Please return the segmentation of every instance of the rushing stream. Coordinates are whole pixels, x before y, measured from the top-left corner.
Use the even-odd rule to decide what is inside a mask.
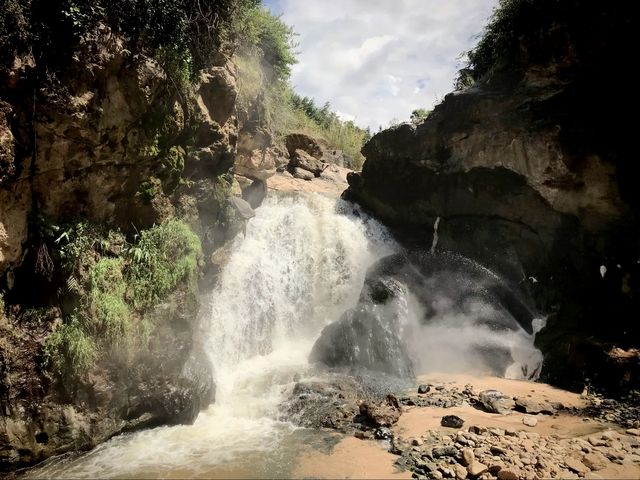
[[[207,477],[286,476],[308,432],[297,428],[282,417],[280,406],[299,379],[309,371],[308,358],[314,342],[324,327],[339,318],[344,311],[356,305],[368,267],[381,258],[399,249],[384,227],[344,202],[314,196],[270,197],[248,224],[245,238],[241,235],[235,240],[231,256],[218,285],[210,295],[210,305],[203,320],[205,343],[216,372],[216,402],[200,415],[194,425],[157,428],[117,437],[86,454],[53,459],[30,473],[30,477]],[[468,344],[486,341],[509,346],[516,361],[539,362],[530,336],[523,332],[508,331],[498,338],[487,329],[462,326],[464,318],[453,318],[440,318],[430,326],[413,326],[412,337],[424,343],[409,346],[418,368],[423,371],[430,362],[439,367],[452,362]],[[425,353],[438,350],[438,357]]]

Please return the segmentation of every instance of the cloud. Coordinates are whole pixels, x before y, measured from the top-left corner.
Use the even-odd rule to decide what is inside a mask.
[[[320,105],[328,101],[345,118],[354,118],[356,123],[377,130],[379,125],[386,127],[392,119],[409,119],[411,111],[417,108],[430,108],[453,88],[453,82],[460,63],[459,55],[472,47],[498,0],[266,0],[265,5],[294,28],[298,35],[299,63],[293,67],[292,83],[297,93],[315,98]]]

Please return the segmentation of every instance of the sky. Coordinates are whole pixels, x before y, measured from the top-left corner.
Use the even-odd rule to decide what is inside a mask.
[[[418,108],[430,109],[452,90],[457,70],[462,65],[461,54],[475,45],[486,21],[497,4],[497,0],[264,0],[264,5],[295,29],[299,63],[293,67],[292,84],[296,93],[314,98],[318,106],[330,101],[333,110],[346,120],[351,120],[363,127],[370,126],[375,132],[380,126],[387,127],[393,122],[408,120],[412,111]]]

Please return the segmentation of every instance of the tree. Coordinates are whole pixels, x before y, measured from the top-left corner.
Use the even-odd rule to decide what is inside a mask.
[[[419,108],[414,110],[413,111],[410,118],[412,123],[416,124],[421,122],[425,119],[430,115],[431,111],[423,108]]]

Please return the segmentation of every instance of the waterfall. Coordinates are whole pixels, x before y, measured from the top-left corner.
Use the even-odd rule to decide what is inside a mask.
[[[239,235],[230,247],[231,254],[215,288],[204,300],[208,304],[202,319],[203,342],[215,369],[216,401],[191,425],[162,427],[116,437],[86,454],[53,459],[44,466],[29,473],[30,477],[96,478],[113,477],[283,477],[300,451],[299,430],[282,417],[281,407],[298,380],[310,372],[309,353],[324,327],[340,318],[343,313],[357,305],[368,269],[378,260],[400,250],[385,228],[351,204],[315,195],[269,197],[246,226],[246,236]],[[433,291],[436,316],[426,325],[423,307],[413,295],[400,296],[398,305],[402,336],[419,373],[430,369],[457,366],[462,370],[479,363],[469,352],[480,347],[494,356],[492,349],[509,351],[514,362],[505,374],[517,377],[522,366],[539,361],[532,337],[521,331],[491,329],[483,321],[499,316],[490,304],[468,304],[453,310],[450,299],[436,295],[438,289],[429,287]],[[434,251],[437,241],[438,220],[434,226]]]
[[[193,425],[156,428],[114,438],[78,459],[53,461],[45,468],[32,472],[34,477],[96,478],[166,476],[168,471],[183,477],[205,476],[242,477],[255,476],[260,464],[273,462],[265,476],[283,476],[271,453],[296,427],[279,419],[278,407],[308,367],[308,356],[314,341],[325,326],[357,303],[367,269],[376,260],[393,252],[396,247],[386,229],[350,204],[316,195],[268,198],[248,224],[245,236],[238,236],[231,247],[232,253],[218,284],[208,298],[207,318],[203,319],[207,349],[216,373],[216,402],[201,414]],[[232,466],[239,457],[253,470],[243,471]]]

